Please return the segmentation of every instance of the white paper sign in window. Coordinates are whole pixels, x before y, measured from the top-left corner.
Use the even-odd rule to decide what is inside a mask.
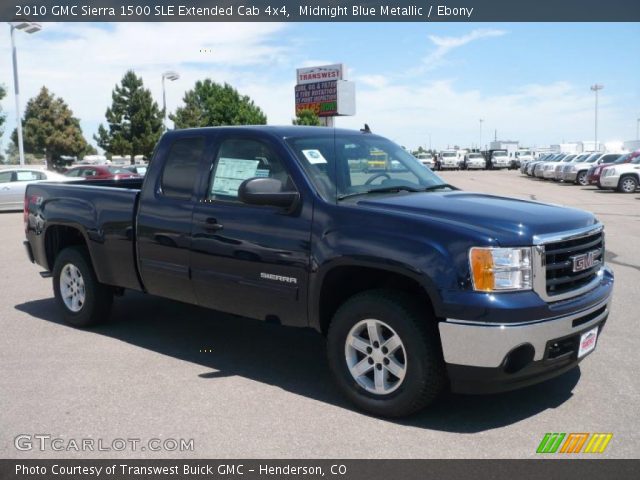
[[[216,195],[223,195],[237,197],[240,184],[247,179],[257,177],[256,173],[259,162],[258,160],[238,159],[234,158],[220,157],[217,164],[214,180],[211,190],[211,194]]]
[[[316,149],[309,149],[307,150],[302,150],[302,152],[308,160],[310,164],[326,164],[327,161],[320,151]]]

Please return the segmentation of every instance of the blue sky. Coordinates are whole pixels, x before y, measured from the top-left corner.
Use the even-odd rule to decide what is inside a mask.
[[[511,23],[420,23],[158,24],[45,24],[43,31],[31,36],[17,34],[22,97],[22,105],[44,85],[65,99],[79,118],[86,137],[91,138],[109,105],[111,89],[129,67],[141,75],[156,99],[161,100],[160,72],[170,68],[179,71],[182,79],[167,85],[168,110],[176,109],[183,94],[198,79],[209,77],[217,81],[226,81],[253,98],[264,110],[271,124],[290,123],[293,112],[293,88],[296,67],[341,62],[348,66],[348,79],[356,82],[357,115],[338,119],[337,126],[358,127],[367,121],[375,131],[410,147],[431,144],[439,149],[454,144],[467,146],[479,143],[479,118],[484,118],[483,144],[497,131],[500,138],[517,139],[530,146],[593,139],[594,97],[588,86],[596,82],[606,85],[601,93],[600,138],[605,141],[634,139],[640,113],[640,24]],[[7,86],[9,95],[1,103],[9,118],[1,147],[5,148],[15,123],[8,30],[0,40],[0,82]]]

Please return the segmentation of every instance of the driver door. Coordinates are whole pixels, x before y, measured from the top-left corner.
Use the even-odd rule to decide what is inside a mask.
[[[194,290],[199,304],[211,308],[253,318],[277,317],[283,324],[303,326],[307,325],[306,301],[310,251],[311,221],[311,204],[303,201],[295,210],[289,211],[280,207],[248,205],[238,200],[238,187],[246,178],[267,177],[279,179],[288,190],[297,189],[290,177],[284,159],[288,153],[280,146],[265,139],[247,136],[225,135],[220,137],[203,198],[196,204],[193,215],[190,266]]]

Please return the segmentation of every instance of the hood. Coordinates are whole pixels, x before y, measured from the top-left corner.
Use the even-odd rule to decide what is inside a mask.
[[[448,223],[456,227],[472,231],[489,241],[495,241],[501,245],[532,245],[533,236],[561,232],[589,226],[598,222],[592,213],[581,210],[531,201],[475,193],[455,191],[456,192],[431,192],[384,195],[360,200],[357,205],[364,208],[380,210],[399,215],[418,216],[429,222]]]

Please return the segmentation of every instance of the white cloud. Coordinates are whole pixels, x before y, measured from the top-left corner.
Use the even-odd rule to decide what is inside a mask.
[[[493,29],[476,29],[467,34],[456,37],[446,37],[433,35],[429,35],[429,40],[437,47],[432,52],[423,59],[423,63],[427,68],[432,69],[439,65],[446,55],[453,50],[461,47],[477,40],[487,38],[504,36],[507,32],[503,30]]]
[[[161,102],[161,73],[168,69],[176,69],[182,77],[177,81],[167,83],[167,107],[171,112],[180,102],[185,90],[192,88],[197,79],[209,78],[221,82],[227,81],[240,89],[244,86],[259,83],[265,85],[274,81],[272,72],[288,61],[289,47],[278,41],[286,27],[283,23],[119,23],[107,25],[91,24],[47,23],[41,33],[32,35],[16,34],[22,106],[45,85],[57,95],[63,97],[81,120],[85,136],[90,139],[99,123],[104,121],[104,114],[111,101],[111,91],[128,69],[134,69],[157,100]],[[8,87],[9,98],[13,95],[11,56],[8,41],[0,44],[0,82]],[[15,123],[13,104],[6,98],[3,107],[8,114],[4,146]]]

